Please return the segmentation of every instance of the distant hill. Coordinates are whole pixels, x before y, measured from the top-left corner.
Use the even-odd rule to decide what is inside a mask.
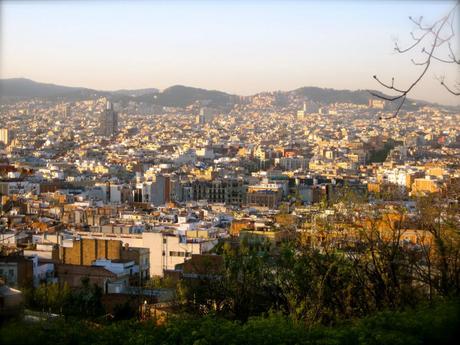
[[[389,96],[377,90],[339,90],[329,88],[307,87],[303,87],[298,89],[290,91],[288,92],[307,98],[312,101],[322,104],[341,103],[368,104],[369,99],[374,98],[369,91],[372,91],[374,94],[382,96]],[[403,108],[407,110],[413,110],[420,106],[425,104],[428,105],[433,103],[408,98],[405,103]],[[412,104],[418,104],[415,106]]]
[[[209,90],[179,85],[175,85],[164,90],[156,97],[155,103],[165,106],[178,106],[183,107],[191,104],[197,101],[206,102],[206,101],[212,106],[223,106],[236,102],[236,96],[228,94],[224,92],[213,90]]]
[[[183,107],[198,101],[206,101],[211,105],[219,106],[228,104],[233,102],[236,97],[223,92],[176,85],[168,88],[160,92],[155,88],[138,89],[136,90],[123,89],[114,91],[105,91],[76,87],[70,87],[36,82],[28,79],[20,78],[15,78],[11,79],[0,79],[0,99],[9,99],[44,98],[65,98],[69,100],[81,99],[90,96],[109,97],[115,100],[131,100],[158,104],[164,106],[174,106]]]
[[[123,89],[110,92],[111,94],[118,95],[128,96],[133,97],[137,97],[141,96],[148,95],[156,94],[160,92],[159,89],[153,88],[147,88],[143,89],[132,89],[134,90]]]
[[[198,101],[203,104],[213,107],[229,107],[240,102],[241,97],[220,91],[176,85],[168,88],[160,92],[157,88],[134,89],[124,89],[113,91],[103,91],[80,87],[71,87],[37,82],[23,78],[14,78],[12,79],[0,79],[0,100],[11,100],[31,98],[42,98],[61,99],[65,101],[73,101],[90,97],[108,97],[115,101],[125,102],[130,100],[173,107],[185,107]],[[341,102],[346,102],[358,104],[367,104],[371,96],[368,90],[337,90],[328,88],[310,87],[304,87],[289,91],[282,91],[281,94],[300,96],[322,104]],[[405,109],[413,108],[412,103],[417,103],[417,107],[424,104],[433,104],[428,102],[408,99],[404,107]],[[458,109],[458,107],[445,106],[446,109]],[[373,91],[379,94],[384,95],[380,92]]]
[[[73,97],[84,97],[96,93],[97,91],[81,87],[70,87],[37,82],[23,78],[14,78],[10,79],[0,79],[0,98],[7,99],[33,98],[36,97],[56,97],[60,96]]]
[[[326,89],[315,87],[303,87],[289,92],[308,98],[312,101],[325,104],[338,102],[343,103],[347,102],[359,104],[367,104],[371,96],[367,90],[359,90],[355,91],[345,90],[338,90],[326,88]]]

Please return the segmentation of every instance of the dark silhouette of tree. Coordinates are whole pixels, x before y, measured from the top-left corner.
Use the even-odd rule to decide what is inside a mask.
[[[378,93],[370,91],[373,96],[391,102],[396,102],[396,109],[393,114],[385,119],[390,119],[396,117],[399,113],[408,95],[414,88],[424,77],[434,62],[439,62],[447,64],[455,64],[460,65],[460,58],[455,55],[452,43],[457,35],[454,27],[458,12],[460,3],[458,0],[455,5],[446,15],[429,25],[425,24],[422,16],[418,18],[409,17],[410,21],[414,23],[416,27],[415,33],[411,31],[412,44],[406,47],[400,47],[396,40],[394,50],[398,53],[402,54],[413,51],[421,47],[421,53],[423,57],[420,61],[410,59],[414,65],[422,67],[421,71],[409,86],[405,88],[395,85],[395,79],[393,76],[390,82],[384,82],[376,75],[372,76],[380,85],[386,89],[396,93],[394,96],[388,96]],[[437,78],[443,88],[448,92],[456,96],[460,96],[460,83],[458,82],[453,86],[449,86],[445,80],[445,76],[437,76]]]

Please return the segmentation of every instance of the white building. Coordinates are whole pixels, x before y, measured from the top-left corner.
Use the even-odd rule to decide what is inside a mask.
[[[139,267],[134,261],[116,260],[98,259],[93,262],[93,266],[103,267],[108,270],[120,276],[124,276],[126,275],[131,276],[135,274],[139,273]]]
[[[152,181],[147,181],[137,184],[136,188],[140,197],[134,197],[134,201],[150,203],[154,204],[156,206],[162,205],[169,201],[170,180],[168,176],[156,175]]]
[[[11,143],[12,139],[12,132],[7,128],[1,128],[0,131],[0,142],[1,142],[6,145],[8,145]]]
[[[150,276],[163,276],[164,270],[174,270],[177,264],[182,264],[193,254],[202,254],[208,252],[217,244],[218,240],[214,238],[210,239],[196,238],[187,238],[186,234],[184,230],[180,231],[177,230],[168,232],[159,230],[151,232],[144,232],[141,234],[112,234],[96,233],[80,232],[77,234],[83,238],[97,238],[109,240],[117,240],[122,241],[123,245],[127,244],[131,247],[135,247],[148,248],[150,252]]]
[[[21,194],[25,194],[30,193],[35,195],[39,194],[39,184],[26,181],[7,181],[5,182],[0,182],[0,194],[6,195]]]
[[[302,157],[281,157],[283,158],[275,159],[275,161],[283,170],[294,171],[292,170],[297,170],[299,169],[304,170],[308,168],[309,160]]]

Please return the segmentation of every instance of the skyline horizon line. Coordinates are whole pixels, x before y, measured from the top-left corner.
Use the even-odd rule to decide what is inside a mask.
[[[97,88],[86,86],[66,84],[62,84],[54,82],[42,81],[23,76],[17,77],[8,77],[6,78],[0,77],[0,81],[13,80],[25,80],[40,84],[51,85],[61,87],[78,88],[104,92],[133,91],[148,89],[157,89],[160,93],[170,88],[179,86],[182,87],[212,91],[221,92],[231,96],[250,97],[263,93],[272,92],[290,92],[304,88],[316,88],[325,90],[359,92],[357,91],[378,92],[388,96],[388,94],[377,89],[361,88],[342,88],[326,87],[314,85],[304,85],[288,89],[283,89],[269,90],[267,89],[248,94],[237,93],[232,91],[228,91],[223,89],[203,87],[204,86],[196,86],[184,84],[173,84],[164,88],[159,88],[154,86],[136,87],[125,87],[113,89],[109,89]],[[460,103],[456,104],[449,104],[432,101],[420,98],[409,97],[408,99],[415,101],[421,101],[435,105],[453,107],[460,107]],[[370,98],[378,98],[370,94]],[[1,88],[0,90],[0,97],[1,95]]]

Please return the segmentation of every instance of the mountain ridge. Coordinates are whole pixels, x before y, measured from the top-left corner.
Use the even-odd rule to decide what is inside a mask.
[[[173,85],[161,91],[156,88],[130,89],[123,89],[111,91],[94,89],[83,87],[72,87],[49,83],[43,83],[24,78],[0,79],[0,100],[18,100],[32,98],[55,98],[70,101],[91,97],[109,97],[115,100],[131,100],[167,106],[184,107],[198,101],[213,106],[226,106],[238,103],[242,99],[262,94],[268,92],[260,92],[250,96],[241,96],[217,90],[213,90],[181,85]],[[356,90],[325,88],[310,86],[306,86],[287,91],[274,91],[285,95],[294,94],[322,104],[328,104],[338,102],[347,102],[359,104],[367,104],[368,100],[373,98],[369,91],[385,94],[374,90]],[[459,107],[443,105],[421,100],[408,100],[420,104],[428,104],[458,109]]]

